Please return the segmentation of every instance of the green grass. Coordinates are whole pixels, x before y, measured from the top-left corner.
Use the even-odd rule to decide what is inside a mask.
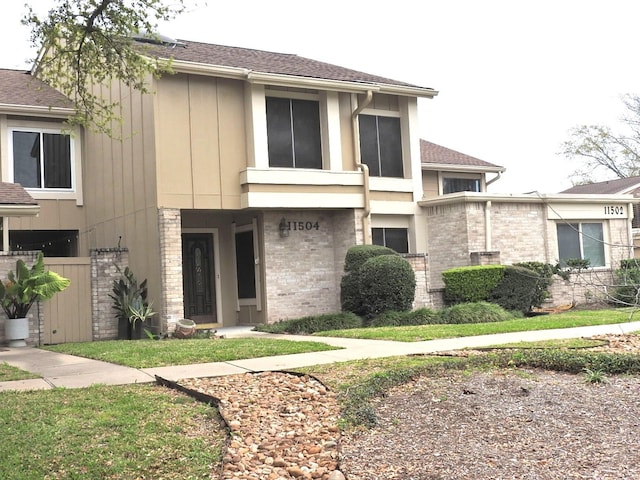
[[[82,343],[70,343],[44,347],[47,350],[100,360],[136,368],[144,368],[214,362],[220,362],[251,358],[331,350],[337,348],[319,342],[307,341],[300,342],[277,339],[235,338],[227,339],[201,339],[167,340],[158,341],[152,340],[90,342]]]
[[[606,345],[607,341],[588,338],[575,338],[573,339],[562,339],[552,340],[534,341],[528,342],[526,341],[502,344],[486,347],[488,349],[503,348],[526,349],[549,349],[553,348],[560,349],[576,349],[591,348]]]
[[[181,479],[209,478],[220,464],[225,440],[225,431],[220,426],[217,410],[183,395],[157,386],[132,385],[115,387],[100,386],[76,390],[57,389],[45,391],[0,393],[0,424],[2,428],[2,448],[0,452],[0,478],[16,480],[47,479],[140,479],[144,478]]]
[[[383,327],[363,329],[334,330],[321,332],[314,334],[320,336],[327,336],[412,342],[438,339],[513,332],[541,330],[622,323],[630,321],[631,309],[623,309],[570,311],[560,314],[538,316],[504,321],[500,322],[469,324],[446,324],[400,327]]]
[[[40,378],[39,376],[10,365],[6,363],[0,363],[0,382],[9,381],[13,381],[29,379]]]

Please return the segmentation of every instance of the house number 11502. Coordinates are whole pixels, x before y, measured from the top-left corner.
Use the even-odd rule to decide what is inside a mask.
[[[622,206],[604,206],[604,214],[607,215],[624,215],[624,207]]]
[[[319,222],[313,222],[309,221],[305,222],[301,221],[288,221],[287,226],[289,230],[299,231],[308,230],[319,230]]]

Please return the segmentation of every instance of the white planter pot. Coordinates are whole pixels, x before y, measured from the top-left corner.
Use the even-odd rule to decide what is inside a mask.
[[[9,347],[23,347],[27,346],[26,339],[29,339],[29,318],[17,318],[15,319],[6,319],[5,324],[5,336],[9,343]]]

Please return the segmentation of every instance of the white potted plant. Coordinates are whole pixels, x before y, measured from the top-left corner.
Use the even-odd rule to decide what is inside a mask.
[[[26,341],[29,337],[29,327],[28,314],[31,307],[36,301],[50,299],[57,293],[68,287],[71,281],[54,272],[45,270],[43,253],[39,253],[36,262],[29,268],[22,259],[17,260],[15,273],[10,270],[7,275],[7,280],[0,282],[0,305],[8,317],[5,323],[5,335],[10,347],[17,347],[26,346]]]

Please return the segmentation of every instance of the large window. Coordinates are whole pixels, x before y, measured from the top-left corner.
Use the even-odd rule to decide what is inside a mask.
[[[319,104],[317,101],[267,97],[266,102],[267,128],[269,164],[272,167],[282,167],[322,169],[322,161]]]
[[[480,179],[465,178],[445,177],[443,180],[443,194],[447,194],[466,191],[473,192],[480,192]]]
[[[29,189],[48,189],[69,190],[73,188],[72,177],[71,139],[69,135],[44,131],[12,130],[13,158],[13,181]]]
[[[394,250],[399,253],[408,253],[408,233],[406,228],[372,228],[372,243],[375,245],[385,246]]]
[[[578,259],[589,260],[592,267],[605,266],[604,245],[603,230],[602,223],[558,223],[557,228],[559,259],[561,266],[565,266],[568,259]]]
[[[403,165],[401,135],[400,118],[392,117],[365,115],[359,115],[361,161],[369,167],[370,175],[384,177],[403,177]]]

